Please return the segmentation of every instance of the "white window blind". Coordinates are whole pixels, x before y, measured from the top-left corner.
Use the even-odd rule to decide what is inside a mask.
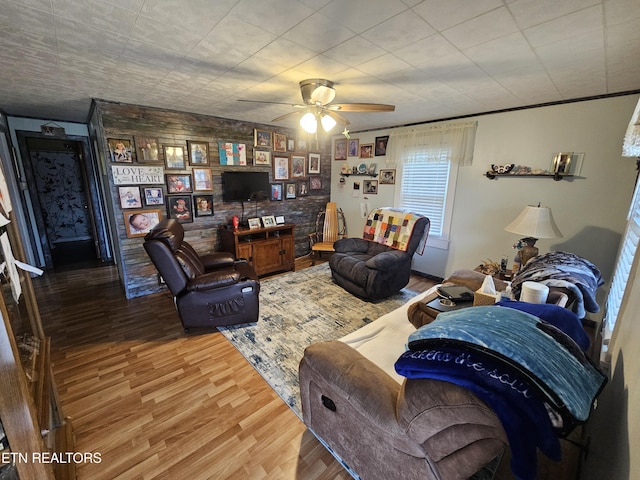
[[[637,182],[627,219],[627,226],[621,244],[606,304],[605,325],[603,332],[603,343],[601,359],[605,360],[609,342],[616,322],[619,314],[634,258],[637,250],[640,237],[640,183]]]
[[[400,207],[427,216],[430,220],[430,235],[442,237],[444,233],[445,210],[451,165],[447,151],[442,151],[435,154],[430,154],[426,151],[418,151],[413,153],[411,160],[404,164],[402,171],[400,202]]]

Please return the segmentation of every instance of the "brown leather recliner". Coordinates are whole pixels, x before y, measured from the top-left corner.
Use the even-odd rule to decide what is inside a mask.
[[[192,327],[213,327],[256,322],[259,314],[259,295],[260,285],[254,269],[244,260],[238,260],[230,253],[222,252],[200,255],[184,239],[184,231],[182,225],[174,219],[164,219],[145,236],[144,248],[174,297],[174,302],[185,331]]]

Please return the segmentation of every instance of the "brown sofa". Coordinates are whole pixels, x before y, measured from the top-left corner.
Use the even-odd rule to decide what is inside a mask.
[[[305,424],[327,445],[363,480],[415,479],[428,480],[460,480],[468,478],[501,453],[507,444],[506,435],[496,414],[470,391],[450,383],[428,379],[407,379],[400,385],[385,372],[348,345],[339,340],[313,344],[307,348],[299,367],[303,418]]]
[[[164,219],[145,236],[144,247],[174,297],[175,305],[185,331],[192,327],[212,327],[257,322],[259,312],[259,297],[260,285],[254,269],[244,260],[236,260],[232,254],[224,252],[199,255],[188,242],[184,241],[184,231],[182,225],[174,219]]]

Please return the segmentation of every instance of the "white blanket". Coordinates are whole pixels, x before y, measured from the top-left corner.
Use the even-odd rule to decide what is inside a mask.
[[[405,378],[395,372],[394,365],[396,361],[407,348],[407,340],[410,334],[416,330],[409,320],[407,312],[410,305],[424,298],[435,290],[435,286],[425,292],[414,297],[400,307],[357,330],[339,339],[348,344],[383,370],[400,384]]]

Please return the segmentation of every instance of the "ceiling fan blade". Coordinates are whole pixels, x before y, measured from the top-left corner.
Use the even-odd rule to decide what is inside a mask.
[[[302,114],[304,112],[298,111],[293,111],[295,112],[291,112],[278,117],[272,120],[272,122],[275,122],[287,119],[291,117],[298,116]]]
[[[350,124],[349,120],[347,118],[333,110],[327,109],[329,108],[325,108],[323,109],[326,114],[332,118],[337,122],[345,126]]]
[[[343,112],[390,112],[396,110],[394,105],[379,104],[371,103],[341,103],[339,104],[333,104],[326,106],[326,108],[334,111],[337,110]]]
[[[237,101],[244,102],[258,103],[269,104],[281,105],[285,105],[296,108],[308,108],[308,105],[304,105],[287,103],[283,102],[265,101],[255,100],[241,99],[237,99]]]

